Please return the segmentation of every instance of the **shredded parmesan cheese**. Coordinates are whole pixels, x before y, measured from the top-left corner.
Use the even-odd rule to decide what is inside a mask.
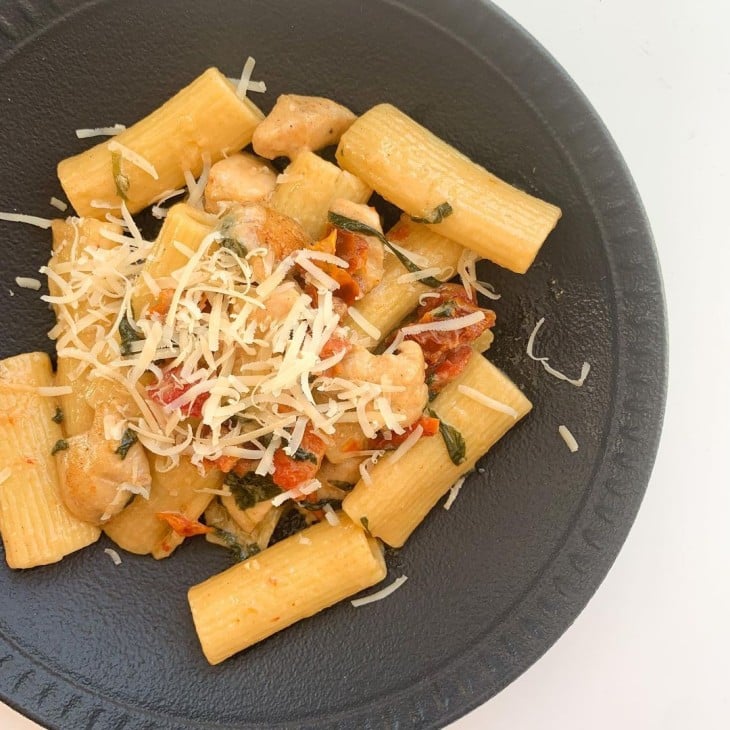
[[[73,386],[67,385],[65,386],[40,386],[36,388],[36,392],[41,396],[48,397],[55,397],[67,395],[71,395],[73,392]]]
[[[145,172],[157,181],[160,178],[154,165],[139,154],[128,147],[113,139],[107,146],[108,150],[113,153],[118,153],[121,157]]]
[[[480,310],[464,316],[412,325],[401,328],[391,344],[385,351],[384,354],[391,354],[395,352],[408,335],[413,335],[428,331],[454,331],[465,328],[478,323],[485,318],[484,312]]]
[[[332,526],[336,526],[340,525],[340,520],[333,508],[330,504],[325,504],[323,508],[324,515],[328,523]]]
[[[0,472],[0,486],[9,479],[12,474],[12,470],[8,467],[4,467]]]
[[[50,228],[53,220],[36,216],[14,213],[0,212],[0,221],[17,222],[32,225],[44,229]]]
[[[22,288],[29,289],[39,291],[42,285],[39,279],[28,277],[15,277],[15,281],[18,286]]]
[[[249,56],[245,62],[242,71],[240,79],[237,86],[236,93],[238,97],[242,99],[246,97],[247,92],[250,86],[251,77],[256,63],[254,58]]]
[[[445,270],[439,267],[429,267],[418,271],[410,272],[400,275],[395,281],[400,284],[420,281],[426,278],[442,276],[445,279],[450,278],[444,274],[446,274]]]
[[[407,576],[403,575],[396,579],[387,587],[377,592],[362,598],[352,600],[351,605],[356,608],[385,599],[402,586],[407,580]]]
[[[419,425],[408,436],[397,448],[392,454],[390,458],[390,464],[395,463],[401,459],[419,440],[423,433],[423,427]]]
[[[578,443],[573,435],[568,428],[564,425],[560,425],[558,428],[558,432],[564,441],[571,452],[574,453],[578,451],[579,447]]]
[[[300,535],[298,541],[300,544],[309,545],[312,543],[311,539],[303,535]]]
[[[476,265],[480,259],[477,253],[468,249],[464,249],[457,265],[457,269],[463,286],[470,299],[473,299],[473,291],[479,292],[491,300],[498,300],[502,296],[495,292],[494,287],[490,284],[478,281],[476,271]]]
[[[449,511],[457,497],[466,479],[466,476],[462,476],[456,481],[450,489],[448,497],[443,506],[445,510]]]
[[[65,202],[59,199],[54,196],[52,196],[49,201],[50,205],[56,208],[62,212],[65,212],[69,206]]]
[[[572,379],[550,366],[548,357],[534,355],[533,351],[535,339],[539,330],[545,321],[543,316],[537,323],[530,335],[527,345],[527,354],[532,360],[540,362],[546,371],[558,379],[563,380],[577,387],[581,387],[584,383],[590,371],[591,365],[587,362],[583,363],[580,376],[576,379]]]
[[[513,407],[492,398],[468,386],[462,385],[458,385],[458,391],[475,401],[493,410],[504,413],[515,419],[520,415]]]
[[[119,566],[122,562],[121,558],[118,552],[111,548],[105,548],[104,551],[111,559],[115,566]]]
[[[84,128],[76,129],[75,132],[77,138],[82,139],[98,136],[115,136],[126,129],[125,125],[119,124],[112,125],[114,126],[93,128]]]

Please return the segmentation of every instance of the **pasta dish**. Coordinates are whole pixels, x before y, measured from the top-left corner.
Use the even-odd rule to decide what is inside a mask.
[[[212,664],[387,578],[382,546],[401,547],[437,502],[464,479],[490,447],[531,410],[530,400],[483,355],[492,343],[496,312],[482,304],[499,296],[476,276],[476,263],[483,257],[518,274],[526,272],[560,216],[560,209],[506,184],[390,104],[379,104],[359,116],[328,98],[282,95],[266,117],[248,97],[256,88],[250,59],[239,83],[211,68],[134,126],[84,131],[107,139],[58,164],[58,178],[75,215],[50,221],[10,213],[0,216],[51,228],[53,249],[44,273],[55,318],[56,367],[46,353],[22,354],[0,361],[0,530],[9,567],[28,568],[48,564],[97,541],[103,533],[125,552],[167,559],[183,541],[198,536],[231,551],[232,567],[189,589],[188,600],[204,655]],[[387,230],[371,200],[374,192],[401,210],[400,219]],[[397,589],[403,576],[381,593]],[[319,153],[337,147],[333,158]]]

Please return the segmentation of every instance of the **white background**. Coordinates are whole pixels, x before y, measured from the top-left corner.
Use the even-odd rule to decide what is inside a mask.
[[[453,725],[451,730],[616,730],[718,730],[730,727],[730,434],[730,377],[730,311],[726,294],[730,271],[730,182],[730,52],[728,48],[729,9],[723,0],[498,0],[499,4],[548,48],[588,96],[613,134],[634,175],[653,226],[664,275],[669,313],[671,353],[670,389],[663,440],[649,490],[632,533],[609,576],[573,627],[538,663],[493,700]],[[36,726],[0,704],[1,730],[31,730]]]

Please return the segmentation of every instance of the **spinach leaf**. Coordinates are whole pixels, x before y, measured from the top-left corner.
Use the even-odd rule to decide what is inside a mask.
[[[312,463],[317,464],[318,460],[316,454],[313,453],[304,449],[300,446],[294,453],[291,458],[296,461],[308,461]]]
[[[138,437],[135,432],[128,428],[123,432],[119,447],[115,451],[123,461],[126,457],[128,452],[133,445],[138,441]]]
[[[439,418],[439,431],[443,439],[452,463],[456,465],[462,464],[466,457],[466,443],[461,433],[455,428],[447,423],[436,414],[431,409],[427,409],[428,415],[435,418]]]
[[[117,194],[125,203],[128,199],[127,194],[128,194],[130,185],[129,178],[122,173],[121,166],[121,154],[117,152],[111,152],[112,169],[112,173]]]
[[[58,451],[66,450],[70,447],[65,439],[59,439],[53,446],[51,451],[51,455],[55,455]]]
[[[236,562],[241,562],[259,553],[260,549],[259,545],[255,543],[244,545],[241,544],[232,533],[221,528],[215,527],[214,532],[215,536],[222,540],[231,552]]]
[[[419,272],[423,270],[393,246],[381,232],[359,221],[331,212],[328,215],[329,222],[336,227],[354,233],[375,237],[395,255],[403,266],[411,273]],[[432,277],[427,277],[419,280],[421,283],[434,288],[442,286],[442,282]]]
[[[456,304],[453,300],[449,300],[430,311],[431,316],[436,319],[448,319],[453,317],[456,311]]]
[[[259,502],[272,498],[283,491],[273,482],[271,476],[259,476],[252,472],[240,477],[231,471],[226,476],[224,482],[230,489],[237,506],[243,510],[251,508]]]
[[[342,505],[342,500],[331,498],[326,498],[315,502],[311,502],[303,501],[299,503],[299,506],[309,511],[314,511],[322,509],[327,505],[329,505],[335,510],[339,510]]]
[[[248,252],[244,245],[238,240],[232,237],[224,237],[218,241],[219,246],[230,251],[240,258],[244,258]]]
[[[129,356],[131,354],[131,344],[142,339],[143,339],[134,328],[129,321],[125,312],[120,321],[118,329],[120,336],[120,352],[122,356]]]
[[[270,545],[277,543],[306,528],[308,525],[306,518],[293,506],[280,518],[270,540]]]
[[[64,419],[64,415],[62,409],[58,406],[56,406],[55,413],[52,417],[52,421],[58,424],[62,423]]]
[[[327,480],[329,484],[335,487],[344,491],[350,491],[354,488],[355,484],[349,482],[337,480]]]
[[[450,204],[445,201],[429,212],[423,217],[418,217],[410,216],[413,222],[425,224],[436,224],[441,223],[444,219],[452,214],[453,210]]]

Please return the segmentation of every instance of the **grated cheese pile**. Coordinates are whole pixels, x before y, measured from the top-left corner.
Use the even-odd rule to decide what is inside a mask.
[[[348,264],[337,256],[301,248],[277,263],[255,236],[242,242],[245,257],[221,244],[222,233],[214,229],[195,250],[176,243],[187,262],[163,281],[155,282],[142,266],[152,252],[153,242],[144,239],[123,203],[121,211],[122,234],[110,227],[101,233],[110,243],[109,248],[93,247],[80,237],[78,220],[71,219],[77,235],[68,243],[74,265],[53,260],[42,270],[58,292],[42,298],[58,307],[60,323],[51,330],[59,355],[79,361],[79,374],[87,370],[91,377],[114,381],[129,394],[138,412],[130,418],[120,407],[117,422],[108,427],[116,433],[128,427],[136,433],[141,443],[170,469],[185,454],[202,469],[205,460],[233,457],[255,461],[255,474],[265,475],[274,473],[274,454],[279,447],[291,455],[298,449],[309,423],[322,438],[334,433],[338,422],[357,422],[370,438],[384,425],[395,433],[403,433],[402,415],[393,409],[392,395],[404,389],[384,379],[379,383],[333,376],[329,370],[346,356],[345,349],[323,357],[322,350],[331,338],[354,340],[354,333],[340,325],[333,294],[339,284],[315,265],[319,260],[343,268]],[[168,313],[131,311],[132,296],[138,281],[145,283],[154,294],[164,288],[171,292]],[[316,482],[278,496],[279,502],[315,491],[321,486]],[[151,398],[147,388],[173,389],[165,404]],[[123,348],[117,331],[126,322],[136,337]],[[309,286],[306,294],[292,276],[297,269]],[[263,264],[264,274],[256,281],[252,259]],[[189,418],[190,409],[203,401],[199,419]],[[364,468],[378,461],[375,454]]]

